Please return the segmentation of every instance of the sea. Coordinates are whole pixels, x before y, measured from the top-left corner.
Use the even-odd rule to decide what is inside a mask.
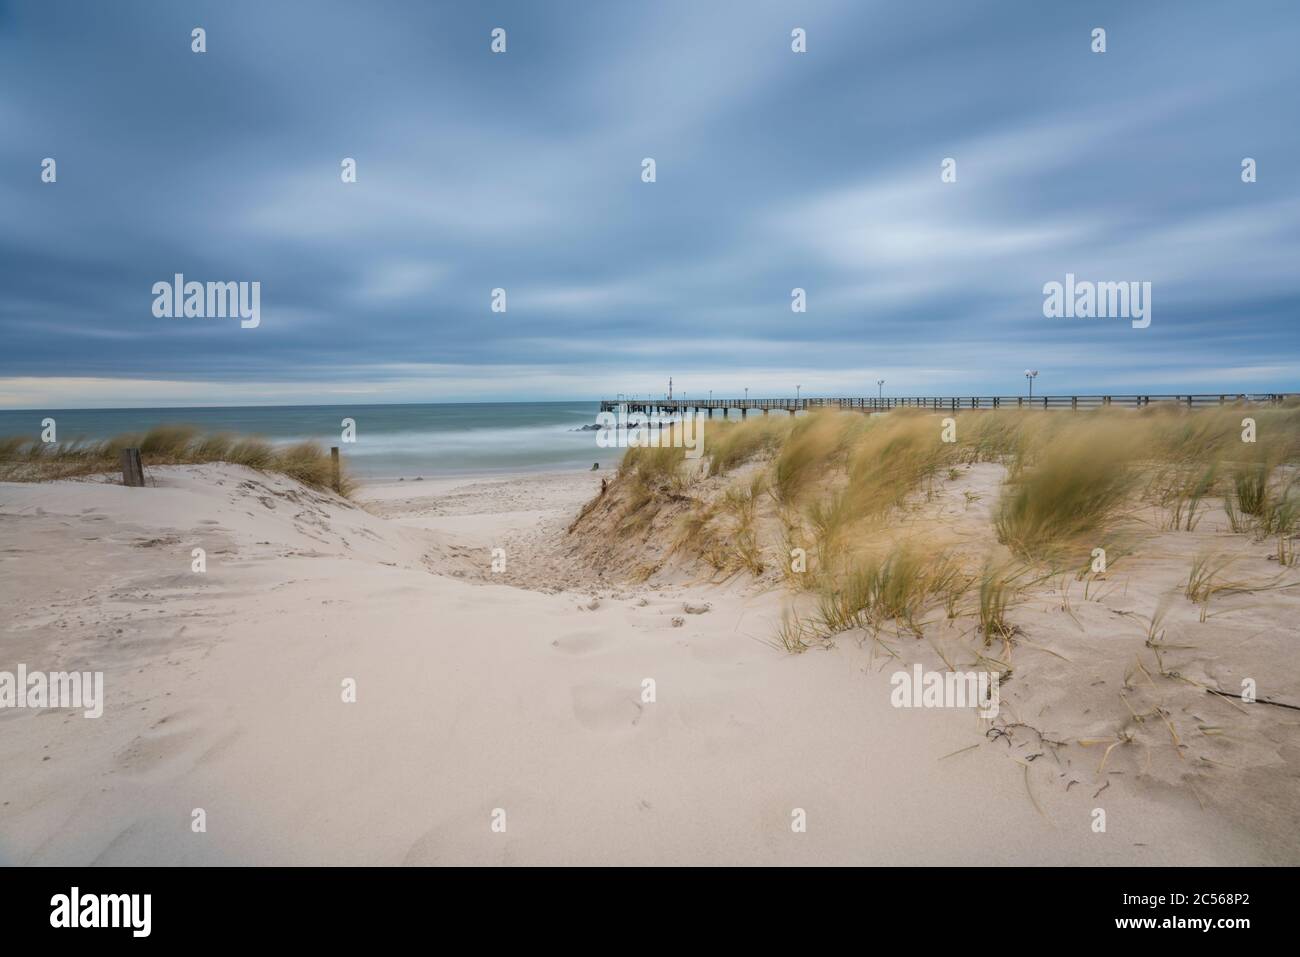
[[[258,436],[278,445],[313,439],[325,447],[337,446],[352,474],[370,480],[586,468],[598,463],[601,469],[616,467],[624,450],[597,447],[596,432],[582,427],[595,425],[599,404],[590,401],[544,402],[157,408],[0,411],[0,437],[15,435],[41,436],[43,418],[55,419],[58,441],[103,439],[166,424],[188,424],[206,432],[225,432]],[[343,442],[343,419],[355,421],[355,442]]]

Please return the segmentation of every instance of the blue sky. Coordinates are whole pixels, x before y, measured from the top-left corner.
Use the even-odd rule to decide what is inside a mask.
[[[129,2],[0,2],[0,407],[257,404],[599,397],[616,392],[684,392],[872,395],[879,377],[890,394],[1018,394],[1026,366],[1041,370],[1036,392],[1300,390],[1300,108],[1299,7],[1293,2],[1014,2],[821,2],[558,0],[441,3]],[[1151,281],[1153,323],[1044,318],[1042,285],[1070,273],[1095,281]],[[192,280],[261,282],[261,324],[153,317],[151,286],[180,272]],[[791,288],[807,289],[808,312],[791,313]],[[492,288],[507,289],[508,312],[489,311]],[[340,182],[342,158],[357,159],[358,182]],[[507,30],[507,53],[489,51],[492,28]],[[208,53],[190,52],[193,27],[206,29]],[[1090,51],[1092,28],[1107,29],[1107,52]],[[43,158],[57,159],[57,183],[41,183]],[[1241,182],[1242,158],[1257,160],[1258,182]],[[790,51],[794,27],[807,30],[807,54]],[[940,182],[943,158],[957,160],[957,182]],[[642,158],[656,159],[657,182],[641,182]]]

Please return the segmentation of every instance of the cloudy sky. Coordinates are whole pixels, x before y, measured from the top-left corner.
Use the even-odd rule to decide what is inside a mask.
[[[845,0],[836,2],[562,0],[421,2],[0,2],[0,407],[256,404],[598,397],[619,391],[696,393],[873,394],[879,377],[890,394],[1018,394],[1032,365],[1042,392],[1300,390],[1300,59],[1294,53],[1300,10],[1292,0],[1226,2]],[[1085,280],[1152,282],[1152,324],[1043,317],[1043,285],[1070,272]],[[246,330],[233,320],[155,318],[151,286],[179,272],[189,280],[261,282],[261,327]],[[357,183],[341,182],[342,158],[357,159]],[[792,288],[807,289],[807,313],[791,312]],[[507,313],[489,310],[494,287],[507,289]],[[1242,183],[1242,158],[1257,160],[1258,182]],[[191,52],[193,27],[206,29],[207,53]],[[791,52],[793,28],[807,30],[807,53]],[[1093,27],[1106,28],[1106,53],[1091,52]],[[494,27],[506,29],[506,53],[489,50]],[[943,158],[956,159],[957,182],[940,181]],[[57,182],[40,181],[45,157],[57,160]],[[656,160],[657,182],[641,182],[643,158]]]

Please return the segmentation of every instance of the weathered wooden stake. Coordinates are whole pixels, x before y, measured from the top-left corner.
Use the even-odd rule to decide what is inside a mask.
[[[341,494],[340,469],[339,451],[338,447],[331,447],[332,477],[332,481],[333,487],[336,492]]]
[[[123,448],[120,453],[120,462],[123,474],[123,485],[129,487],[145,487],[140,451],[138,448]]]

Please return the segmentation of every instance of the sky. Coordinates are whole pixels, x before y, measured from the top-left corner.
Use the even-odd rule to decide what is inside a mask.
[[[620,393],[698,395],[875,395],[962,395],[1023,394],[1026,368],[1038,369],[1036,394],[1300,391],[1300,58],[1294,54],[1300,8],[1293,0],[1222,2],[871,0],[760,2],[756,0],[562,0],[422,2],[0,2],[0,408],[593,399]],[[1069,274],[1093,282],[1151,282],[1150,323],[1044,316],[1044,286]],[[260,282],[260,321],[155,317],[153,286],[179,272],[189,281]],[[206,30],[206,53],[192,52],[193,28]],[[806,290],[806,312],[792,312],[792,289]],[[356,160],[356,182],[342,182],[343,158]],[[1242,159],[1255,160],[1256,182],[1242,182]],[[491,51],[493,29],[505,30],[505,53]],[[490,309],[496,288],[506,290],[506,312]],[[1094,52],[1093,29],[1105,29],[1106,52]],[[794,29],[806,32],[806,53],[792,50]],[[44,159],[55,159],[55,182],[42,181]],[[643,159],[655,160],[655,182],[643,182]]]

